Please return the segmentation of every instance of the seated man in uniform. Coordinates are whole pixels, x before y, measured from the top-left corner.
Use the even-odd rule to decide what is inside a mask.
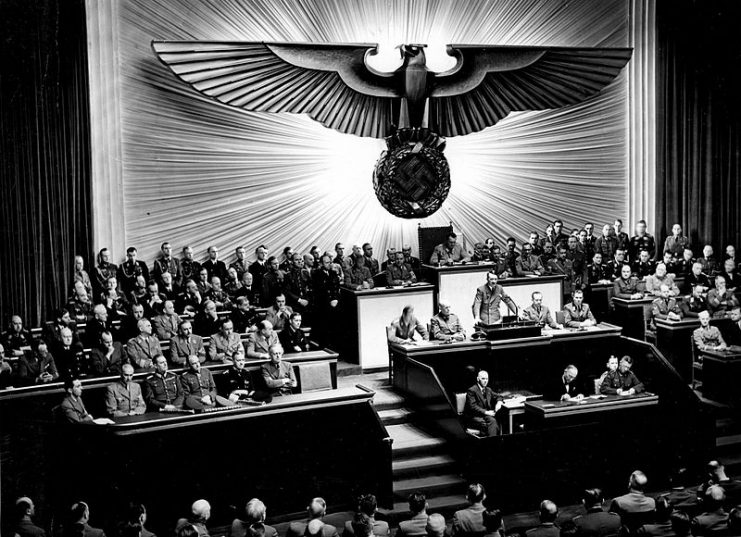
[[[583,291],[576,289],[572,296],[572,303],[564,305],[564,311],[565,325],[569,327],[576,328],[589,327],[597,324],[595,319],[588,305],[583,303]]]
[[[705,491],[702,504],[705,511],[691,520],[691,533],[695,536],[711,536],[730,535],[728,532],[728,515],[723,507],[726,500],[726,495],[724,489],[718,485],[712,485]]]
[[[309,350],[309,343],[304,332],[301,328],[302,320],[302,316],[300,312],[292,312],[288,323],[279,335],[279,342],[287,353],[303,352]]]
[[[680,303],[680,307],[682,310],[685,317],[691,317],[695,318],[699,317],[699,314],[707,310],[707,302],[704,293],[705,287],[698,285],[692,288],[690,297],[684,300]]]
[[[655,512],[655,500],[644,493],[648,481],[646,476],[642,471],[636,470],[631,475],[629,481],[629,492],[612,500],[609,511],[617,513],[621,518],[623,525],[630,529],[631,534],[648,519],[652,519]]]
[[[542,327],[547,327],[555,329],[563,329],[563,326],[555,321],[548,307],[542,304],[543,300],[542,292],[536,291],[532,293],[532,304],[522,311],[522,317],[524,320],[535,321]]]
[[[465,331],[460,322],[458,316],[450,311],[451,307],[450,303],[445,300],[438,301],[439,311],[430,321],[431,331],[430,336],[432,340],[436,340],[448,342],[453,341],[461,341],[465,339]]]
[[[414,272],[404,263],[404,254],[401,252],[396,252],[394,262],[389,264],[386,269],[386,280],[388,286],[409,285],[417,282],[417,278]]]
[[[270,362],[261,366],[261,373],[266,385],[272,396],[279,396],[291,394],[293,389],[297,386],[297,381],[294,373],[292,364],[282,361],[283,349],[279,344],[272,344],[269,349],[269,354]]]
[[[167,359],[161,354],[155,357],[154,362],[155,372],[144,380],[145,393],[145,400],[149,409],[155,411],[161,410],[172,411],[182,408],[184,399],[180,378],[168,371]]]
[[[638,278],[632,275],[632,271],[629,265],[625,264],[620,268],[620,276],[613,282],[613,296],[618,298],[634,300],[643,298],[643,288],[642,284]]]
[[[217,406],[228,406],[231,404],[229,400],[218,395],[212,373],[207,368],[202,368],[200,359],[196,356],[188,356],[188,363],[189,369],[181,375],[181,384],[184,397],[184,406],[191,409],[200,410]]]
[[[477,288],[476,295],[472,306],[472,310],[474,318],[474,326],[496,324],[501,323],[500,304],[503,300],[510,311],[516,314],[517,308],[514,302],[498,283],[498,276],[493,270],[487,273],[487,279],[486,284]]]
[[[671,295],[671,291],[668,285],[662,284],[660,287],[660,296],[653,301],[651,310],[652,316],[652,322],[656,319],[667,319],[673,321],[678,321],[682,319],[683,314],[675,298]]]
[[[152,329],[151,322],[145,318],[138,321],[137,326],[140,334],[127,342],[127,353],[129,360],[136,369],[143,370],[152,370],[153,362],[154,357],[162,353],[159,341],[156,337],[152,335]]]
[[[257,326],[258,330],[250,335],[246,349],[246,355],[248,359],[269,359],[269,348],[274,345],[278,344],[278,338],[274,331],[271,323],[265,320],[258,323]]]
[[[470,422],[478,428],[483,436],[496,436],[500,434],[500,427],[496,417],[497,412],[502,408],[503,404],[502,398],[498,396],[488,387],[489,378],[487,370],[480,370],[477,376],[476,384],[469,388],[466,393],[466,401],[464,409],[464,417]]]
[[[0,341],[4,346],[8,356],[21,357],[25,351],[31,351],[32,337],[30,332],[24,328],[22,318],[17,315],[12,315],[9,328],[0,335]]]
[[[577,535],[584,537],[606,537],[618,535],[621,525],[621,521],[620,517],[617,513],[605,512],[602,506],[604,500],[602,490],[598,488],[585,489],[582,498],[582,502],[586,510],[586,514],[576,516],[573,521],[577,529]]]
[[[446,237],[446,242],[437,245],[434,249],[430,259],[430,265],[444,264],[451,265],[455,262],[468,261],[470,258],[461,245],[457,244],[457,235],[452,232]]]
[[[739,305],[739,301],[731,290],[727,289],[725,277],[718,275],[715,279],[715,289],[708,290],[707,299],[708,311],[713,318],[722,318],[727,316],[728,312],[734,307]]]
[[[271,526],[265,524],[266,510],[265,504],[260,500],[255,497],[248,501],[245,507],[246,518],[243,520],[236,518],[233,521],[229,533],[229,537],[246,537],[252,535],[251,528],[259,529],[259,533],[264,537],[277,537],[277,531]]]
[[[175,312],[175,306],[173,300],[165,300],[163,307],[163,312],[159,315],[153,318],[152,321],[156,336],[162,341],[170,340],[171,338],[176,336],[178,332],[178,326],[180,321],[179,317]]]
[[[608,371],[603,377],[600,386],[600,393],[606,395],[633,395],[644,391],[644,385],[638,379],[631,369],[633,362],[632,358],[626,355],[621,358],[617,368],[613,370],[613,360],[617,361],[617,357],[610,357],[608,364]]]
[[[695,262],[692,263],[690,272],[685,277],[682,288],[682,292],[685,294],[690,294],[695,287],[702,287],[702,291],[705,292],[710,288],[710,279],[702,271],[702,264]]]
[[[241,400],[257,399],[255,390],[253,385],[251,372],[245,368],[246,360],[243,352],[238,352],[234,357],[232,365],[223,375],[224,383],[223,382],[224,393],[231,403],[235,403]]]
[[[348,288],[357,290],[374,288],[374,284],[373,277],[370,271],[365,265],[365,257],[361,255],[352,257],[353,261],[344,273],[344,281],[343,285]]]
[[[554,400],[568,401],[570,400],[579,401],[583,399],[584,395],[581,382],[578,379],[578,370],[576,366],[568,364],[558,382],[553,385],[552,391],[548,394],[548,398]]]
[[[701,326],[693,331],[693,341],[698,351],[715,350],[725,350],[727,346],[718,328],[710,325],[710,315],[707,311],[703,311],[699,315]]]
[[[308,514],[308,519],[290,522],[286,533],[286,537],[302,537],[310,535],[316,535],[319,537],[337,537],[338,533],[336,527],[332,525],[324,523],[318,524],[326,513],[326,503],[324,499],[320,497],[314,497],[307,508]],[[319,531],[315,533],[310,532],[313,528],[312,521],[314,521]]]
[[[231,363],[236,355],[241,352],[244,356],[244,351],[240,336],[234,332],[234,325],[231,319],[227,318],[222,321],[220,329],[218,333],[212,335],[210,341],[208,349],[208,359],[212,361],[221,361],[225,363]]]
[[[650,259],[649,254],[646,250],[642,250],[639,254],[638,260],[633,261],[631,268],[635,276],[642,280],[654,272],[654,262]]]
[[[120,381],[110,385],[106,389],[105,399],[106,409],[109,417],[118,417],[145,414],[146,407],[139,384],[133,381],[134,369],[129,363],[122,366]]]
[[[230,316],[234,324],[235,333],[243,334],[255,330],[258,317],[256,309],[252,306],[250,297],[246,295],[241,295],[236,300],[236,306],[232,311],[231,316]],[[251,276],[252,275],[248,272],[244,274]]]
[[[734,346],[738,347],[741,346],[741,306],[735,306],[730,312],[730,318],[732,323],[727,332],[727,344],[730,346]]]
[[[663,262],[656,264],[655,273],[646,277],[645,282],[646,290],[647,294],[655,296],[662,296],[661,287],[662,285],[666,285],[669,289],[672,296],[678,296],[680,293],[678,288],[674,282],[674,275],[667,272],[667,267]]]
[[[428,340],[429,336],[426,327],[418,320],[414,314],[414,306],[408,305],[403,308],[402,315],[398,318],[393,320],[387,330],[387,336],[389,343],[408,344],[413,342],[415,331],[424,340]]]
[[[202,337],[198,335],[193,334],[191,321],[187,319],[180,322],[178,330],[178,335],[170,339],[170,360],[172,364],[182,365],[186,365],[189,356],[197,356],[202,363],[206,360],[206,353]]]

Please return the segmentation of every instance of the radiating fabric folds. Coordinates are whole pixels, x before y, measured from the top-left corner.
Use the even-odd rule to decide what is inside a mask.
[[[232,250],[240,243],[251,249],[266,243],[274,252],[288,244],[302,251],[315,244],[326,250],[339,240],[350,244],[370,241],[380,253],[389,245],[416,244],[417,225],[442,225],[451,220],[468,245],[489,235],[501,240],[512,234],[522,240],[533,227],[542,229],[550,218],[561,217],[569,227],[626,214],[626,82],[623,74],[602,92],[582,103],[552,111],[515,113],[482,132],[449,140],[446,154],[451,166],[452,190],[441,211],[422,221],[404,221],[387,214],[373,196],[372,169],[385,144],[381,141],[339,134],[302,115],[251,113],[233,109],[199,95],[160,64],[150,49],[150,40],[380,42],[381,54],[398,55],[393,47],[401,43],[427,42],[428,67],[444,71],[446,43],[606,47],[623,47],[627,45],[628,0],[587,1],[455,0],[317,0],[302,2],[283,0],[123,0],[118,3],[119,67],[119,102],[103,104],[119,107],[122,138],[123,217],[126,245],[136,245],[145,259],[153,258],[162,240],[170,240],[177,249],[189,243],[202,258],[209,243]],[[110,245],[120,257],[123,245]]]

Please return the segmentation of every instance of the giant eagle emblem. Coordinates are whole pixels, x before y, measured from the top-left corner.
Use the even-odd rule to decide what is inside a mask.
[[[436,73],[427,68],[423,44],[399,45],[402,64],[392,72],[380,72],[369,65],[366,58],[377,54],[377,44],[315,44],[250,42],[152,41],[153,52],[178,77],[199,92],[222,103],[249,111],[306,114],[329,128],[357,136],[386,138],[388,148],[377,162],[374,175],[375,192],[386,209],[400,217],[415,218],[430,215],[440,207],[450,188],[449,170],[443,152],[446,137],[466,135],[494,125],[513,111],[552,109],[578,103],[596,94],[613,81],[631,57],[632,49],[461,45],[448,45],[446,52],[457,60],[452,69]]]

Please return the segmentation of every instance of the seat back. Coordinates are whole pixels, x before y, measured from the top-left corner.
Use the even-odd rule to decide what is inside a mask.
[[[556,311],[555,312],[555,318],[557,323],[560,324],[565,325],[565,316],[563,311],[559,310],[558,310]]]
[[[433,227],[418,227],[419,256],[421,263],[426,264],[430,263],[430,258],[434,249],[437,245],[445,242],[449,233],[453,231],[452,225],[447,226]]]
[[[297,366],[301,393],[333,389],[331,370],[329,362],[320,362],[318,363],[301,364]]]
[[[464,393],[457,393],[455,394],[456,404],[456,408],[457,412],[459,415],[463,414],[464,408],[465,408],[466,398],[466,394]]]

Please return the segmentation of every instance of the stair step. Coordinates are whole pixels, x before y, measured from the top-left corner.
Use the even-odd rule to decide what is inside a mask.
[[[404,406],[405,400],[402,396],[389,389],[378,389],[374,397],[374,405],[377,411],[400,408]]]
[[[733,435],[741,433],[741,420],[737,419],[734,417],[724,417],[716,419],[715,429],[716,427],[716,436],[722,436]]]
[[[720,447],[737,446],[741,445],[741,434],[737,434],[733,435],[721,436],[716,437],[716,447]]]
[[[413,411],[407,408],[393,408],[391,409],[382,410],[378,412],[379,417],[384,425],[392,425],[406,423],[411,420],[414,415]]]
[[[393,438],[392,453],[394,460],[400,460],[414,455],[423,453],[428,455],[444,447],[447,443],[445,439],[433,436],[419,428],[410,424],[398,424],[386,426],[387,433]]]
[[[455,466],[455,460],[447,454],[439,454],[437,455],[429,455],[393,461],[392,466],[392,472],[395,479],[426,476],[434,473],[438,474]]]
[[[450,474],[442,476],[438,475],[399,481],[394,482],[394,492],[393,496],[395,500],[406,500],[411,493],[419,491],[427,495],[464,495],[466,488],[466,481],[459,476]]]

